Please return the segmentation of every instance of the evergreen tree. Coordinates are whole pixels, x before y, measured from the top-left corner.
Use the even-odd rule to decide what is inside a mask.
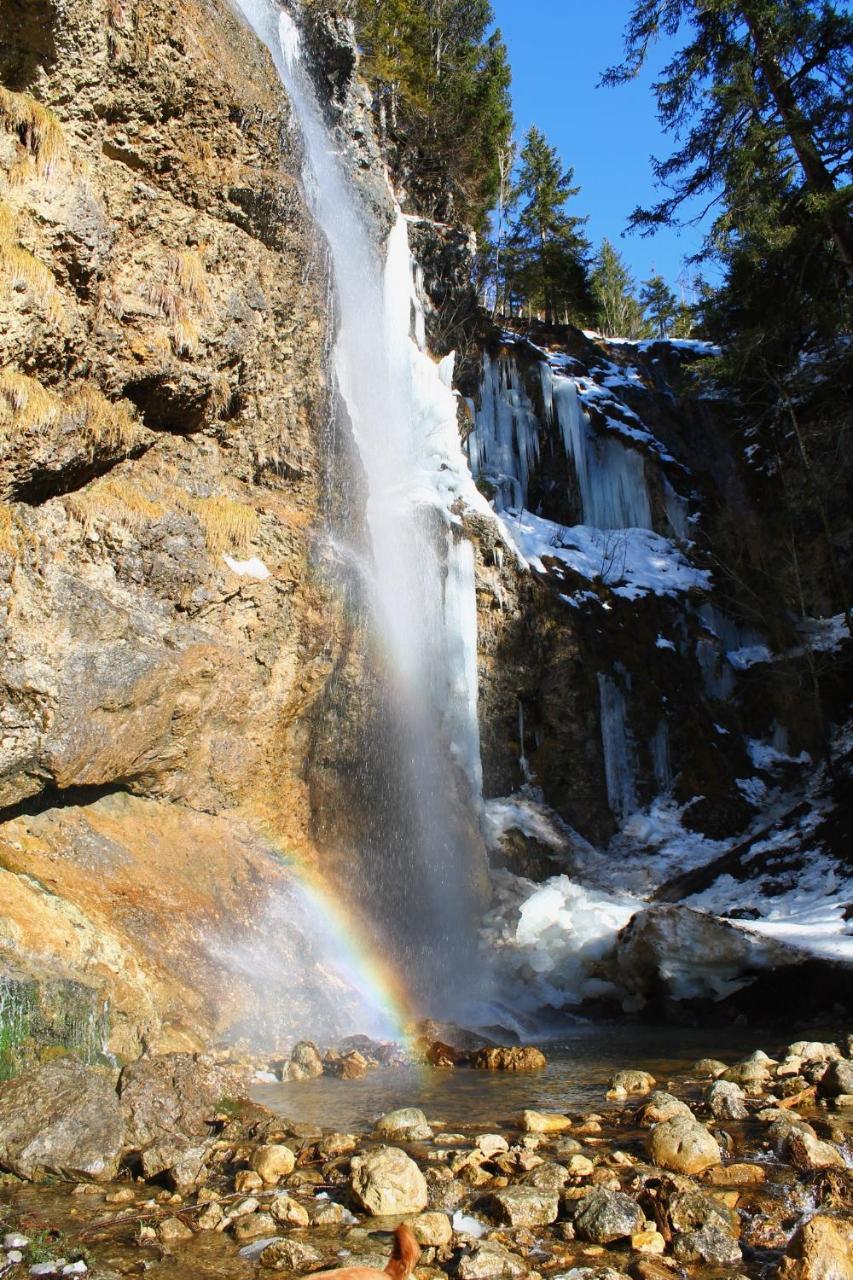
[[[662,275],[656,274],[643,283],[640,295],[641,300],[648,314],[656,336],[661,339],[668,337],[678,312],[678,301]]]
[[[605,74],[605,83],[621,83],[638,75],[652,43],[661,36],[674,37],[683,29],[688,37],[655,84],[659,119],[665,131],[673,133],[682,143],[667,160],[655,162],[656,177],[671,193],[650,210],[636,209],[631,223],[647,230],[673,222],[686,201],[699,197],[709,206],[723,200],[724,211],[711,238],[737,233],[773,239],[773,207],[781,196],[786,204],[797,203],[799,220],[821,223],[849,277],[853,276],[853,240],[850,223],[851,188],[849,182],[853,138],[849,126],[853,18],[825,0],[635,0],[626,35],[626,60]],[[775,198],[765,200],[765,188]]]
[[[596,311],[596,325],[605,336],[615,337],[640,338],[649,336],[649,326],[643,314],[643,310],[635,294],[634,281],[621,256],[609,240],[605,238],[602,242],[593,264],[593,269],[590,275],[590,288]]]
[[[563,170],[556,148],[549,145],[544,135],[535,127],[530,127],[520,154],[518,174],[511,198],[518,209],[509,239],[507,256],[513,291],[522,294],[529,307],[543,312],[547,322],[585,318],[591,311],[587,267],[590,246],[581,229],[587,220],[569,214],[565,207],[567,201],[577,195],[580,188],[572,185],[573,169]]]

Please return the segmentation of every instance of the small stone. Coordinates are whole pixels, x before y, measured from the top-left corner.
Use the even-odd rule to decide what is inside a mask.
[[[196,1224],[201,1231],[212,1231],[216,1229],[221,1222],[224,1216],[222,1208],[215,1202],[209,1202],[195,1220]]]
[[[747,1118],[749,1113],[745,1103],[743,1091],[737,1083],[725,1080],[717,1080],[710,1087],[707,1093],[707,1102],[712,1115],[717,1119],[738,1120]]]
[[[157,1235],[162,1242],[173,1242],[192,1238],[193,1232],[178,1217],[169,1217],[158,1224]]]
[[[269,1144],[257,1148],[252,1157],[252,1168],[262,1179],[268,1185],[274,1185],[282,1178],[290,1174],[295,1167],[296,1159],[294,1152],[288,1147],[280,1144]]]
[[[282,1195],[275,1198],[269,1206],[269,1212],[278,1224],[299,1227],[305,1227],[309,1225],[309,1214],[307,1209],[293,1198],[287,1195]],[[326,1206],[335,1202],[323,1201],[316,1204]]]
[[[725,1166],[721,1166],[711,1169],[708,1175],[708,1181],[715,1186],[737,1186],[763,1182],[766,1176],[765,1170],[761,1165],[746,1163],[738,1163]]]
[[[515,1227],[525,1227],[547,1225],[556,1221],[559,1209],[559,1199],[556,1193],[530,1187],[517,1186],[496,1191],[484,1199],[479,1206],[493,1221]]]
[[[631,1247],[638,1252],[648,1254],[664,1254],[666,1247],[666,1242],[662,1234],[655,1230],[644,1230],[631,1236]]]
[[[240,1194],[245,1194],[263,1190],[265,1184],[263,1178],[253,1169],[241,1170],[235,1175],[235,1191]]]
[[[450,1243],[453,1235],[453,1230],[450,1218],[447,1214],[438,1212],[426,1212],[417,1216],[405,1219],[411,1227],[417,1241],[423,1248],[439,1248]]]
[[[853,1095],[853,1063],[840,1059],[830,1062],[827,1070],[820,1080],[818,1087],[818,1092],[821,1097],[834,1098],[843,1095]]]
[[[764,1062],[751,1059],[734,1065],[726,1070],[722,1077],[723,1080],[741,1085],[764,1085],[770,1080],[770,1071],[768,1065]]]
[[[129,1186],[118,1190],[105,1196],[105,1203],[110,1204],[126,1204],[134,1202],[136,1197],[134,1192]]]
[[[375,1124],[374,1131],[377,1136],[393,1140],[412,1141],[427,1140],[433,1136],[433,1130],[428,1124],[424,1112],[418,1108],[408,1107],[398,1109],[382,1116]]]
[[[679,1173],[696,1174],[721,1162],[721,1152],[718,1142],[705,1128],[692,1118],[677,1115],[672,1119],[657,1125],[651,1131],[648,1141],[648,1148],[652,1161],[662,1167]]]
[[[508,1140],[501,1135],[486,1133],[478,1135],[475,1139],[475,1147],[486,1155],[489,1156],[508,1151],[509,1147]]]
[[[599,1244],[608,1244],[613,1241],[634,1235],[644,1229],[645,1217],[638,1204],[629,1196],[621,1192],[597,1188],[584,1200],[574,1214],[573,1221],[577,1238]]]
[[[724,1074],[727,1069],[727,1064],[721,1061],[710,1058],[702,1058],[693,1066],[693,1073],[700,1078],[716,1078]]]
[[[572,1125],[571,1119],[563,1114],[554,1112],[544,1112],[527,1109],[522,1111],[520,1120],[521,1128],[529,1133],[558,1133],[569,1129]]]
[[[592,1160],[581,1154],[575,1154],[570,1157],[567,1167],[570,1174],[580,1177],[585,1177],[590,1176],[593,1172],[595,1167]]]
[[[23,1249],[27,1248],[30,1243],[30,1238],[18,1233],[9,1233],[4,1236],[3,1241],[3,1246],[4,1250]]]
[[[330,1199],[314,1200],[310,1208],[310,1220],[313,1226],[354,1225],[358,1220],[344,1205]],[[303,1208],[297,1204],[296,1209]],[[297,1223],[293,1225],[302,1225]]]
[[[248,1197],[234,1206],[230,1209],[230,1216],[236,1218],[248,1214],[254,1213],[260,1208],[260,1203],[255,1197]]]
[[[568,1171],[563,1165],[553,1162],[543,1162],[523,1175],[522,1184],[543,1190],[560,1191],[568,1180]]]
[[[23,1253],[19,1248],[7,1251],[5,1260],[10,1265],[15,1265],[23,1261]]]

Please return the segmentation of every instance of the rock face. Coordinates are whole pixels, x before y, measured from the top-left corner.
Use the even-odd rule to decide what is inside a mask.
[[[124,1120],[114,1086],[108,1075],[87,1067],[72,1059],[59,1059],[0,1087],[0,1165],[21,1177],[37,1181],[48,1174],[106,1182],[115,1179],[124,1142]]]

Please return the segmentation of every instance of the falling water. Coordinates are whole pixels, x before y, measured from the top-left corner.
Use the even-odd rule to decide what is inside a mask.
[[[453,991],[458,1013],[479,983],[475,959],[476,885],[482,848],[478,828],[481,782],[477,713],[476,618],[473,551],[450,508],[459,496],[478,502],[460,447],[451,362],[437,366],[422,349],[424,327],[414,284],[405,217],[398,213],[384,259],[324,120],[302,55],[299,29],[291,17],[268,0],[238,0],[248,20],[270,50],[299,123],[305,149],[304,185],[313,214],[328,243],[335,288],[337,331],[332,367],[367,482],[367,522],[371,540],[370,605],[391,688],[388,711],[395,722],[384,734],[395,747],[380,764],[401,778],[387,789],[406,812],[395,825],[388,813],[373,815],[389,829],[374,831],[367,899],[374,898],[377,917],[399,916],[397,932],[389,940],[419,983],[421,1000],[431,992],[436,1012],[454,1012],[446,993]]]

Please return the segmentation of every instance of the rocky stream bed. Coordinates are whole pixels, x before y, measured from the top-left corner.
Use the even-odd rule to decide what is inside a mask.
[[[409,1105],[382,1115],[367,1132],[335,1132],[316,1123],[284,1118],[247,1096],[259,1066],[227,1055],[166,1054],[142,1058],[115,1073],[62,1056],[0,1088],[0,1233],[0,1276],[89,1275],[97,1280],[149,1272],[178,1279],[307,1274],[333,1266],[386,1266],[393,1227],[410,1222],[422,1249],[416,1280],[513,1280],[526,1276],[570,1280],[724,1280],[849,1280],[853,1275],[853,1037],[834,1043],[800,1040],[770,1056],[758,1049],[732,1065],[707,1057],[663,1080],[635,1067],[615,1072],[596,1112],[567,1113],[529,1108],[489,1125],[448,1123]],[[457,1060],[447,1073],[510,1071],[534,1083],[546,1060],[537,1048],[480,1049],[421,1038],[406,1051],[424,1064]],[[324,1055],[304,1041],[275,1066],[278,1076],[297,1081],[332,1072],[341,1079],[356,1056],[369,1069],[404,1061],[402,1050],[365,1042]]]

